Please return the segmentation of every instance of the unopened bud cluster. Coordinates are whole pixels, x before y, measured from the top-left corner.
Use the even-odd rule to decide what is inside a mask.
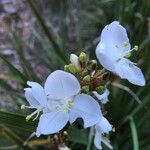
[[[78,79],[82,86],[81,91],[85,93],[92,94],[92,91],[96,91],[100,94],[102,94],[103,93],[105,89],[105,85],[107,82],[109,78],[109,76],[106,77],[108,78],[105,78],[107,74],[108,75],[110,74],[104,69],[100,70],[99,68],[98,70],[98,64],[96,60],[89,60],[87,54],[83,52],[81,52],[79,56],[75,55],[76,54],[71,54],[70,57],[70,64],[64,66],[64,70],[75,75]]]

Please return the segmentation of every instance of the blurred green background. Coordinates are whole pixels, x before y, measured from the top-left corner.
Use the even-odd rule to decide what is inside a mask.
[[[132,46],[139,45],[140,50],[133,55],[131,59],[139,65],[145,75],[146,81],[146,86],[140,87],[132,85],[126,81],[122,81],[116,78],[115,81],[127,86],[135,92],[142,102],[140,104],[127,92],[116,87],[110,86],[111,93],[109,98],[110,100],[105,108],[107,112],[106,116],[114,127],[116,132],[111,132],[109,135],[110,140],[115,150],[150,150],[150,108],[149,110],[150,102],[150,0],[21,0],[0,0],[0,31],[1,35],[0,40],[0,150],[9,149],[57,149],[52,147],[54,144],[47,140],[47,137],[42,136],[38,142],[36,138],[24,147],[23,143],[36,128],[36,122],[26,122],[24,116],[30,112],[20,110],[20,106],[26,103],[23,89],[26,85],[26,80],[36,81],[42,84],[50,72],[57,69],[63,69],[64,64],[69,63],[69,55],[71,52],[78,54],[82,51],[86,52],[93,60],[95,57],[95,48],[99,40],[101,31],[105,25],[117,19],[127,29],[131,42]],[[74,124],[74,127],[65,128],[68,132],[67,143],[70,148],[74,150],[85,150],[91,144],[91,150],[95,150],[93,143],[89,143],[87,130],[83,130],[80,126]],[[107,149],[104,145],[102,149],[106,150]]]

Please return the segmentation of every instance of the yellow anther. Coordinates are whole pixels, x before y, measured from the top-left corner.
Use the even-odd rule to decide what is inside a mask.
[[[73,105],[72,101],[68,101],[68,105],[67,103],[68,108],[71,108]]]
[[[25,109],[25,105],[21,105],[21,109]]]
[[[26,118],[26,121],[29,121],[32,117],[32,115],[28,115]]]
[[[68,113],[68,109],[66,108],[65,107],[63,111],[66,113]]]
[[[116,131],[115,128],[112,128],[112,132],[115,132]]]
[[[131,52],[129,52],[124,56],[127,58],[131,57]]]
[[[128,42],[124,42],[122,43],[124,47],[128,46],[129,43]]]
[[[137,46],[139,45],[135,45],[134,47],[135,48],[133,49],[137,51],[139,47]]]

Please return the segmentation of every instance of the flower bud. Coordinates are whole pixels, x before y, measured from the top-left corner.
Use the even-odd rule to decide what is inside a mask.
[[[77,69],[76,68],[73,64],[68,64],[70,65],[65,65],[64,68],[65,71],[68,72],[72,73],[73,74],[77,73]]]
[[[83,84],[89,84],[91,79],[90,75],[86,75],[83,79]]]
[[[87,61],[87,57],[86,53],[82,52],[81,52],[79,56],[79,61],[83,63]]]
[[[97,61],[96,60],[92,60],[88,62],[87,65],[87,69],[91,71],[95,70],[97,66]]]
[[[73,74],[77,73],[77,69],[76,69],[75,65],[71,64],[68,65],[69,72]]]
[[[73,64],[76,68],[79,72],[81,69],[80,62],[79,61],[79,57],[77,55],[73,54],[70,55],[70,60],[71,64]]]
[[[96,92],[100,94],[103,94],[105,90],[105,87],[104,86],[100,86],[96,88]]]
[[[64,71],[69,72],[69,65],[65,65],[64,67]]]
[[[82,86],[81,91],[87,93],[89,92],[89,86],[87,84],[86,86]]]

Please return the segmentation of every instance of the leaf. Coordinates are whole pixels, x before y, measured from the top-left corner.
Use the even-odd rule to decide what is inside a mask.
[[[25,117],[25,116],[18,114],[4,111],[0,110],[0,123],[1,125],[5,125],[12,128],[19,130],[21,132],[34,132],[36,128],[37,124],[37,121],[31,122],[33,121],[26,122]]]
[[[138,136],[136,127],[133,117],[131,117],[129,122],[130,124],[131,131],[133,144],[133,150],[139,150],[139,147]]]
[[[72,126],[70,126],[67,131],[69,136],[68,140],[69,139],[71,141],[76,142],[74,143],[79,143],[85,145],[87,144],[88,140],[87,136],[86,135],[83,131],[76,128]]]
[[[47,36],[49,40],[52,44],[54,48],[54,50],[56,54],[62,61],[62,62],[66,62],[67,58],[66,60],[66,55],[62,52],[60,47],[58,43],[57,43],[55,39],[56,39],[56,35],[55,37],[53,30],[51,26],[48,27],[45,22],[45,21],[42,16],[41,16],[34,3],[33,0],[27,0],[27,1],[35,15],[40,24],[44,31],[46,36]]]
[[[0,56],[0,57],[7,66],[11,72],[17,80],[18,82],[19,80],[22,84],[26,84],[27,78],[16,68],[5,58],[1,53]]]
[[[26,47],[23,40],[15,33],[11,31],[10,30],[9,35],[10,39],[13,44],[15,47],[16,52],[18,56],[20,64],[24,72],[24,73],[28,78],[30,80],[32,79],[33,81],[33,79],[37,81],[40,81],[33,69],[30,63],[26,58],[24,52],[24,48]]]

